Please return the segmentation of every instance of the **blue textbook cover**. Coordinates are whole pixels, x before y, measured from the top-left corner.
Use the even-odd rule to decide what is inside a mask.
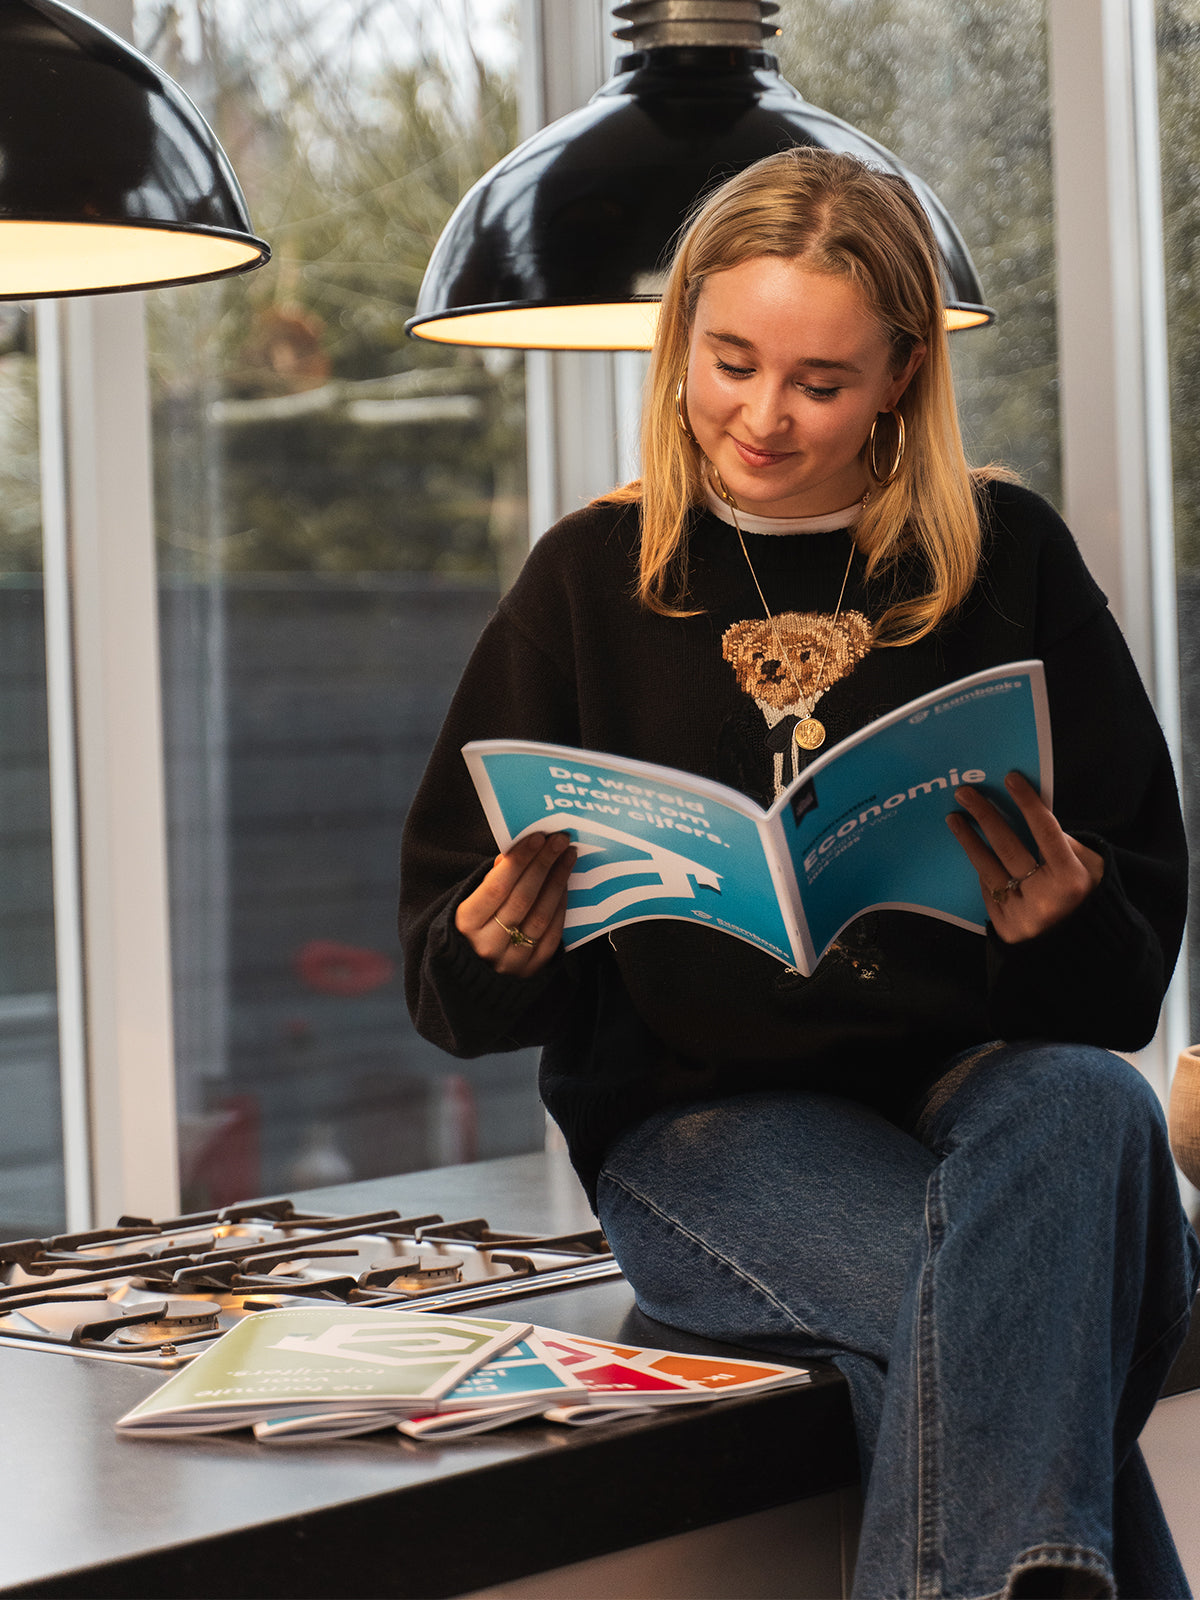
[[[1025,829],[1002,784],[1007,772],[1020,770],[1052,805],[1052,759],[1049,715],[1041,661],[1021,661],[974,673],[889,713],[821,754],[765,811],[740,792],[695,775],[631,759],[516,739],[472,741],[462,748],[494,835],[502,851],[530,831],[569,832],[579,855],[569,883],[564,945],[569,948],[631,922],[665,917],[699,922],[736,936],[808,974],[845,926],[867,910],[889,908],[926,913],[983,933],[987,920],[977,875],[945,823],[959,784],[970,784],[990,797],[1023,834]]]

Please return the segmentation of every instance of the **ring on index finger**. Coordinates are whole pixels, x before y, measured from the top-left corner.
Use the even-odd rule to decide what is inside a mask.
[[[997,904],[1002,904],[1011,892],[1019,890],[1021,885],[1039,871],[1043,863],[1039,861],[1025,874],[1009,878],[1003,886],[990,890],[993,901]]]

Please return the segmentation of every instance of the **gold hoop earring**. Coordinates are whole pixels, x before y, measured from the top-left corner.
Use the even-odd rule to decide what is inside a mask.
[[[678,383],[675,395],[675,413],[678,426],[683,435],[693,444],[698,444],[691,427],[686,408],[686,401],[685,394],[688,372],[685,366]]]
[[[905,428],[903,418],[897,410],[886,413],[880,413],[872,423],[867,443],[868,465],[872,476],[879,485],[885,487],[891,484],[899,474],[905,451]],[[881,474],[876,459],[876,433],[880,415],[891,415],[895,420],[897,431],[897,438],[894,456],[890,469],[886,475]]]

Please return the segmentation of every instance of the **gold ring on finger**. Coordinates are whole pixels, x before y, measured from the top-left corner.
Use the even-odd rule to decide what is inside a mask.
[[[492,919],[505,932],[512,946],[532,948],[536,946],[537,941],[523,933],[519,926],[509,926],[503,923],[497,915],[493,915]]]
[[[1010,893],[1019,889],[1021,885],[1035,874],[1041,867],[1043,863],[1039,861],[1025,874],[1012,877],[1002,886],[991,890],[993,901],[998,904],[1002,904]]]

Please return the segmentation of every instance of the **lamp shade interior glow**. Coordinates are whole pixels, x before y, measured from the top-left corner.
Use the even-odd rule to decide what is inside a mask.
[[[658,300],[468,309],[423,323],[413,331],[426,340],[455,344],[503,348],[532,348],[578,350],[648,350],[653,344],[660,309]]]
[[[468,308],[423,322],[411,331],[427,341],[475,347],[575,350],[649,350],[653,345],[660,310],[658,300],[565,305]],[[994,315],[987,307],[958,307],[945,309],[944,322],[948,332],[988,324]]]
[[[260,263],[262,251],[235,236],[196,234],[162,227],[60,222],[29,222],[0,220],[0,300],[85,293],[101,293],[136,285],[146,287],[226,275]]]
[[[236,274],[269,260],[270,248],[252,233],[246,204],[229,162],[204,118],[177,84],[125,41],[58,0],[2,0],[0,7],[0,299],[19,300],[167,285]]]

